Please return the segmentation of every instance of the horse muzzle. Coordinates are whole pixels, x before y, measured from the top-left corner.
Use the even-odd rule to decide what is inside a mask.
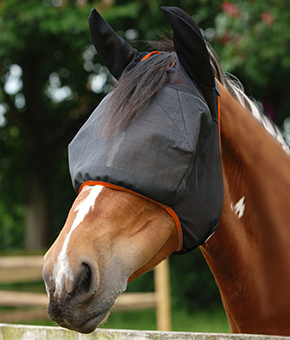
[[[107,275],[102,275],[102,281],[100,283],[97,265],[91,261],[85,261],[70,268],[65,268],[54,266],[47,260],[44,265],[43,270],[43,276],[49,298],[49,302],[47,308],[47,313],[50,319],[63,327],[84,333],[89,333],[106,321],[109,315],[116,298],[126,289],[126,279],[120,280],[112,280],[111,269]],[[111,278],[111,280],[106,280],[106,277]],[[125,283],[120,287],[121,282]],[[115,275],[116,278],[120,275]]]

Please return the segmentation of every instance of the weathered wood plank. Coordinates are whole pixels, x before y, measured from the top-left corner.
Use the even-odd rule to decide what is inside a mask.
[[[289,340],[290,337],[245,334],[247,335],[237,334],[194,333],[178,332],[141,331],[123,330],[118,330],[98,329],[90,334],[82,334],[64,329],[59,327],[24,326],[20,325],[14,325],[0,324],[0,340],[56,340],[54,339],[63,340],[61,339],[69,340]]]
[[[42,277],[43,256],[11,256],[7,257],[3,256],[5,257],[0,257],[0,284],[7,283],[29,282],[43,279]]]
[[[0,323],[16,323],[34,320],[43,320],[48,319],[47,313],[46,312],[46,308],[42,307],[43,308],[40,308],[29,310],[12,311],[6,312],[1,312],[0,315]]]
[[[48,298],[47,294],[43,293],[20,292],[14,291],[0,291],[0,306],[11,306],[9,307],[23,306],[27,307],[34,306],[41,306],[46,307],[48,302]],[[117,299],[113,308],[114,311],[134,310],[152,308],[156,306],[156,293],[125,293]]]
[[[47,294],[41,293],[22,292],[12,291],[0,291],[0,306],[8,306],[12,307],[23,306],[46,306],[48,302],[48,299]]]

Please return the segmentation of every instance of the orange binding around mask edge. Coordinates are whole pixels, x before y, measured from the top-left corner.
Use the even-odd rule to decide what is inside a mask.
[[[87,182],[83,182],[79,189],[79,193],[80,193],[82,189],[86,186],[100,185],[106,187],[114,189],[131,193],[148,200],[157,204],[163,208],[170,214],[174,221],[176,226],[178,242],[177,243],[177,247],[176,251],[180,251],[182,248],[183,244],[183,240],[181,224],[179,219],[175,212],[174,213],[173,209],[163,204],[153,200],[147,197],[135,192],[117,185],[112,184],[110,183],[99,181],[85,181]]]

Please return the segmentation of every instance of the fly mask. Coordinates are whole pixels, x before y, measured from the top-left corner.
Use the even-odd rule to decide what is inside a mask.
[[[173,217],[177,225],[181,225],[183,238],[183,242],[178,246],[177,253],[185,253],[204,243],[217,227],[223,207],[223,188],[219,140],[218,103],[218,91],[209,61],[209,56],[199,29],[191,17],[180,9],[175,7],[164,7],[163,9],[173,29],[175,49],[178,57],[174,65],[167,70],[169,80],[161,90],[153,96],[149,104],[140,115],[122,130],[110,137],[102,132],[106,121],[106,111],[112,97],[109,93],[97,107],[69,145],[69,166],[74,188],[78,191],[85,185],[100,184],[109,186],[122,190],[128,190],[163,205]],[[92,10],[89,20],[92,38],[98,52],[110,71],[117,79],[141,62],[150,62],[150,57],[143,61],[145,53],[140,53],[117,35],[96,10]]]

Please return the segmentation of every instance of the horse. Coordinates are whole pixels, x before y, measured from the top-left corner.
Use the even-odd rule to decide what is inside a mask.
[[[114,126],[121,133],[116,136],[122,136],[122,131],[139,119],[151,99],[163,91],[156,83],[148,92],[147,104],[137,102],[131,116],[125,115],[126,99],[119,97],[128,91],[132,80],[122,86],[122,74],[125,68],[147,67],[153,78],[161,64],[165,73],[169,73],[173,64],[179,61],[200,90],[196,98],[204,98],[212,113],[218,108],[219,132],[218,141],[220,153],[222,177],[222,208],[217,223],[199,239],[199,246],[215,278],[232,332],[277,335],[290,335],[290,186],[290,153],[281,133],[259,109],[253,100],[249,99],[236,81],[224,74],[214,52],[203,39],[196,25],[188,14],[174,7],[163,9],[173,29],[173,46],[166,42],[163,52],[143,53],[132,67],[130,63],[139,53],[117,35],[94,9],[90,16],[90,27],[95,46],[111,72],[120,82],[116,90],[118,113],[115,117],[107,110],[108,121],[103,126],[103,133],[109,141],[115,139]],[[172,254],[181,250],[186,235],[173,208],[132,190],[110,183],[87,179],[79,188],[79,193],[72,206],[64,226],[56,240],[44,257],[43,275],[49,299],[47,311],[50,318],[61,326],[88,334],[106,321],[116,298],[125,290],[128,283],[152,268]],[[145,87],[152,79],[141,75],[138,69],[138,83]],[[203,211],[203,215],[212,208],[209,204]],[[142,88],[136,95],[144,99]],[[212,74],[219,93],[216,95]],[[219,98],[215,104],[209,97]],[[195,208],[191,215],[199,214]]]

